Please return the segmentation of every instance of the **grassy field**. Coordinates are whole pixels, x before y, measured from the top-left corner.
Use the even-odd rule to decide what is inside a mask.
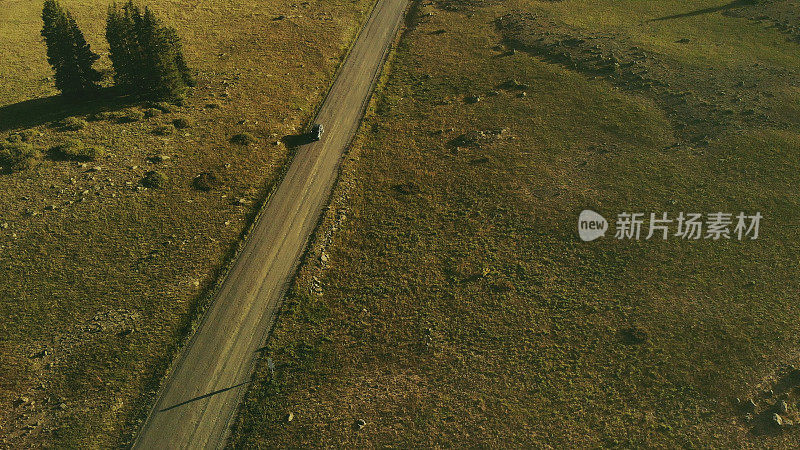
[[[232,446],[565,447],[789,447],[796,446],[800,374],[797,342],[800,240],[798,198],[798,43],[756,3],[716,1],[452,1],[419,4],[393,58],[391,69],[351,151],[332,203],[287,300],[252,388],[236,422]],[[579,241],[576,231],[578,213],[591,208],[613,221],[619,212],[760,212],[764,216],[758,240],[616,240],[611,235],[589,244]],[[775,411],[786,421],[782,427],[771,423]]]
[[[157,0],[147,4],[183,37],[187,60],[198,73],[198,85],[182,106],[127,104],[115,98],[68,105],[57,98],[40,34],[41,3],[25,0],[2,0],[0,8],[0,141],[24,139],[43,155],[31,169],[0,174],[0,428],[0,447],[109,447],[124,443],[135,429],[175,351],[206,299],[205,295],[290,155],[280,138],[300,131],[322,98],[343,55],[372,4],[366,0],[333,0],[296,3],[236,0],[176,2]],[[97,66],[107,71],[110,66],[103,32],[107,3],[94,0],[64,0],[95,50],[103,56]],[[72,139],[80,140],[85,146],[105,148],[105,154],[92,161],[72,161],[51,150]],[[164,174],[160,188],[147,188],[147,172]],[[257,141],[246,146],[231,142],[232,137],[246,132]],[[205,174],[207,192],[194,187],[194,178]]]

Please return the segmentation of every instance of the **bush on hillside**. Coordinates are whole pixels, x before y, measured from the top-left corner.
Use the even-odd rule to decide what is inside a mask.
[[[23,171],[31,168],[40,160],[41,156],[40,151],[30,144],[21,142],[8,142],[6,143],[0,143],[0,165],[12,172]]]

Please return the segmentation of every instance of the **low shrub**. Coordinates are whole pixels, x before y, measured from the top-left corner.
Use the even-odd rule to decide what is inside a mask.
[[[240,145],[248,145],[252,143],[256,142],[256,138],[251,134],[246,132],[244,133],[240,133],[235,135],[231,137],[230,141],[235,144]]]
[[[107,111],[92,113],[86,116],[86,120],[93,122],[99,121],[114,120],[117,118],[115,114]]]
[[[157,171],[148,171],[141,180],[141,184],[146,187],[151,188],[160,188],[167,182],[168,178],[166,175],[161,172]]]
[[[173,105],[167,102],[154,102],[148,103],[148,107],[151,108],[156,109],[164,113],[169,113],[173,112],[175,108],[174,107]]]
[[[174,127],[169,125],[163,125],[165,126],[160,126],[152,130],[152,133],[156,135],[164,136],[172,134],[174,130]]]
[[[84,129],[87,125],[86,121],[80,118],[74,117],[68,117],[56,123],[56,126],[62,130],[67,131],[76,131]]]
[[[0,144],[0,166],[4,166],[8,170],[15,172],[30,169],[41,159],[41,152],[30,144],[21,142],[9,142]]]
[[[182,118],[177,118],[173,120],[173,124],[175,128],[179,129],[183,129],[191,127],[192,125],[189,119],[188,118],[180,117]]]
[[[144,113],[145,118],[151,118],[159,115],[163,112],[160,109],[156,108],[148,108],[143,111]]]
[[[212,190],[217,183],[217,177],[213,173],[207,172],[203,172],[194,178],[193,183],[194,188],[200,191],[207,192]]]
[[[144,119],[146,115],[142,111],[136,110],[130,110],[120,115],[116,120],[120,123],[131,123],[140,121]]]
[[[95,161],[106,156],[107,152],[105,148],[101,146],[85,146],[83,142],[77,139],[69,139],[54,149],[58,156],[65,159],[80,161]]]

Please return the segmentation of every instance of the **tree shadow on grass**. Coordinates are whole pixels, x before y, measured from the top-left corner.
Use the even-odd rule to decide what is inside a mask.
[[[747,6],[754,4],[756,0],[735,0],[728,4],[715,7],[705,8],[689,12],[672,15],[648,20],[647,22],[653,22],[677,19],[696,16],[706,14]]]
[[[59,95],[28,100],[0,107],[0,132],[29,128],[64,119],[71,116],[77,116],[117,110],[138,102],[140,99],[128,96],[120,96],[115,88],[103,88],[96,94],[87,99],[70,99]]]

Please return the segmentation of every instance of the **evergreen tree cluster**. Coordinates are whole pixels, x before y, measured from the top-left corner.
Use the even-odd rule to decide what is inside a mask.
[[[92,66],[99,56],[90,50],[90,46],[86,41],[76,22],[69,13],[62,8],[56,0],[45,0],[42,13],[44,25],[41,33],[46,43],[48,61],[54,69],[56,86],[65,96],[78,96],[96,89],[101,76]]]
[[[163,25],[148,7],[143,10],[130,0],[122,6],[111,5],[107,19],[106,36],[110,49],[110,58],[115,72],[114,81],[124,94],[167,99],[180,97],[194,82],[183,55],[181,42],[175,29]],[[44,24],[42,32],[47,48],[48,61],[54,69],[56,86],[65,96],[77,97],[97,90],[101,75],[92,66],[99,58],[90,48],[72,16],[59,5],[58,0],[45,0],[42,15]]]
[[[110,56],[115,72],[115,84],[129,94],[147,94],[161,98],[179,97],[188,86],[193,85],[193,80],[188,67],[183,57],[182,45],[175,29],[161,24],[152,11],[146,7],[142,10],[130,0],[120,8],[114,5],[109,9],[106,33],[110,48]]]

